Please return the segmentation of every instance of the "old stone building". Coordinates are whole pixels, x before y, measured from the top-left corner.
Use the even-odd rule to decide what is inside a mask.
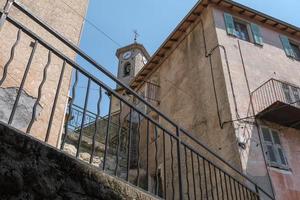
[[[299,63],[299,28],[293,26],[239,4],[229,1],[216,3],[212,2],[201,1],[193,9],[145,65],[142,69],[134,64],[129,66],[125,61],[133,57],[135,50],[124,47],[127,51],[118,50],[117,55],[119,62],[118,78],[136,90],[144,99],[193,133],[195,137],[202,141],[226,160],[249,176],[262,187],[271,194],[275,194],[278,199],[298,199],[299,186],[297,182],[297,144],[297,127],[299,123],[298,103],[299,97],[299,91],[297,79]],[[146,155],[146,123],[137,120],[141,130],[141,141],[138,149],[142,155]],[[154,135],[150,143],[150,151],[155,152],[157,148]],[[129,97],[142,110],[151,115],[143,104]],[[116,112],[121,106],[116,100],[112,107]],[[129,114],[129,110],[122,108],[122,119]],[[125,95],[121,87],[116,87],[119,93]],[[157,176],[158,171],[153,170],[153,177]],[[160,167],[164,166],[164,161],[160,159]],[[173,180],[167,179],[167,184],[171,184]],[[151,169],[155,169],[156,164],[152,163]],[[128,70],[128,66],[133,67],[132,71]],[[153,117],[161,120],[154,113]],[[274,58],[275,53],[281,56]],[[170,159],[169,151],[166,159]],[[141,164],[147,162],[142,159]],[[164,154],[160,151],[160,157]],[[160,136],[159,145],[162,140]],[[288,65],[291,69],[287,70]]]
[[[156,95],[159,104],[153,104],[183,127],[192,132],[193,136],[204,142],[222,157],[245,173],[271,194],[275,193],[276,199],[300,199],[300,167],[298,151],[300,142],[299,127],[300,113],[299,106],[300,84],[299,79],[300,71],[300,29],[296,27],[239,4],[232,1],[213,1],[203,0],[198,3],[172,33],[135,77],[129,85],[139,93],[147,95],[147,82],[155,81],[159,87]]]
[[[64,115],[69,97],[69,89],[71,81],[72,71],[71,67],[67,64],[62,75],[61,88],[58,88],[59,79],[63,66],[63,62],[56,54],[51,54],[41,45],[9,23],[4,23],[3,27],[1,27],[0,54],[1,94],[0,104],[1,110],[0,120],[7,123],[8,122],[15,127],[31,134],[44,141],[47,134],[49,135],[48,142],[55,146],[59,146],[64,120]],[[85,16],[88,5],[88,0],[69,0],[65,1],[55,0],[37,1],[23,0],[17,2],[24,8],[29,10],[69,40],[75,44],[79,44],[84,21],[82,16]],[[59,50],[75,60],[76,55],[73,51],[42,27],[16,8],[13,5],[9,11],[9,15],[27,27],[39,36]],[[14,105],[19,89],[23,77],[25,77],[23,87],[20,91],[19,100],[15,106],[16,108],[14,116],[11,115]],[[41,88],[42,94],[36,107],[35,116],[32,115],[34,105],[39,95],[39,85],[45,80]],[[29,65],[28,74],[24,76],[26,67],[31,54],[34,54],[32,61]],[[6,0],[0,0],[0,7],[4,8]],[[52,109],[53,111],[53,120],[49,128],[48,123],[51,118]],[[59,92],[55,107],[54,103],[57,89]],[[74,10],[70,9],[70,4]],[[31,51],[35,49],[33,53]]]

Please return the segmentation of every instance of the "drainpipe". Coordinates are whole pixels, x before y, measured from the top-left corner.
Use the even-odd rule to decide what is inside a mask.
[[[207,49],[206,39],[204,31],[204,27],[202,18],[200,18],[200,23],[201,25],[204,44],[205,50],[205,56],[210,58],[209,59],[210,65],[214,90],[215,99],[216,101],[217,113],[219,121],[220,127],[222,129],[224,124],[221,119],[220,114],[218,100],[214,79],[211,57],[213,53],[216,49],[221,48],[224,52],[227,69],[230,82],[231,89],[233,97],[236,114],[237,121],[241,119],[238,112],[236,98],[234,90],[233,85],[232,79],[229,66],[226,48],[222,45],[217,45],[208,52]],[[265,155],[263,151],[262,142],[262,140],[260,134],[259,126],[256,117],[254,117],[255,121],[255,125],[258,131],[258,134],[261,148],[266,169],[268,178],[271,186],[271,189],[273,197],[275,198],[275,195],[273,186],[271,180],[269,170],[267,166]],[[248,93],[249,93],[250,102],[252,110],[254,114],[254,108],[251,96],[250,88],[245,67],[244,61],[241,50],[239,41],[238,40],[239,51],[243,68],[244,74],[246,80]]]
[[[214,78],[213,68],[212,63],[211,56],[213,55],[214,51],[218,49],[222,49],[224,53],[226,65],[230,82],[230,86],[234,102],[235,110],[235,114],[237,119],[241,118],[238,112],[236,97],[234,89],[233,84],[232,78],[229,66],[228,58],[226,49],[223,45],[219,45],[219,44],[214,47],[208,52],[207,49],[206,39],[204,31],[204,27],[202,18],[200,18],[200,20],[202,31],[203,38],[205,50],[205,57],[208,57],[209,59],[213,85],[215,98],[217,110],[217,112],[220,128],[223,129],[223,126],[224,124],[221,119],[219,108],[218,98],[217,96]]]
[[[249,95],[251,108],[254,116],[255,125],[257,129],[260,145],[262,152],[265,166],[267,173],[267,174],[270,184],[273,197],[275,198],[275,194],[273,186],[270,175],[269,170],[267,166],[266,157],[264,152],[262,143],[261,134],[257,119],[255,116],[254,106],[253,103],[251,95],[249,80],[248,79],[243,56],[240,43],[238,39],[238,44],[239,52],[242,64],[244,75],[246,81],[248,93]]]

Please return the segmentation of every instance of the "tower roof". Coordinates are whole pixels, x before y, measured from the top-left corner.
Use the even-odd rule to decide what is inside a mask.
[[[123,53],[132,49],[138,49],[142,51],[145,56],[149,61],[150,57],[150,56],[148,52],[142,44],[138,43],[133,43],[131,44],[130,44],[124,47],[117,49],[116,54],[117,57],[119,57],[121,53]]]

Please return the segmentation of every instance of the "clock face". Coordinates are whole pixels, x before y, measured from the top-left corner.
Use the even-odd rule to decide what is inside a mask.
[[[132,52],[130,51],[126,52],[123,54],[123,59],[127,59],[126,60],[130,58],[132,54]]]

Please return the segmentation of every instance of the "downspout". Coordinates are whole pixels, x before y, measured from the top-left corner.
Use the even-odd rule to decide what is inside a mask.
[[[210,66],[214,91],[215,98],[217,110],[217,112],[220,128],[223,129],[223,125],[226,123],[223,123],[221,119],[218,100],[214,78],[212,62],[211,57],[213,53],[216,49],[221,48],[224,52],[227,69],[230,82],[230,85],[234,102],[236,117],[238,121],[240,118],[238,111],[236,98],[234,90],[233,85],[232,79],[229,66],[226,48],[222,45],[217,45],[208,52],[207,49],[206,39],[205,35],[203,21],[201,17],[200,20],[201,25],[204,44],[205,50],[205,57],[209,57]],[[263,155],[265,166],[267,172],[268,178],[270,182],[272,194],[275,199],[274,191],[269,172],[266,162],[265,154],[263,153],[263,149],[261,139],[260,132],[257,120],[254,116],[255,121],[255,125],[258,131],[259,140]],[[251,108],[254,114],[254,107],[252,101],[249,83],[248,80],[245,68],[244,60],[242,54],[239,41],[238,40],[239,50],[240,54],[245,77],[247,85],[248,92],[250,98]]]
[[[221,119],[219,107],[218,99],[216,91],[216,87],[215,85],[213,69],[211,57],[216,49],[222,49],[224,53],[226,65],[230,82],[230,86],[234,102],[236,118],[239,119],[240,117],[238,111],[236,97],[233,85],[233,83],[229,66],[228,58],[226,49],[223,45],[219,45],[219,44],[214,47],[208,52],[207,49],[206,39],[204,31],[204,27],[202,18],[200,18],[200,20],[202,31],[203,38],[205,50],[205,57],[208,57],[209,59],[211,72],[213,85],[214,91],[215,100],[216,102],[217,112],[220,128],[223,129],[223,126],[224,124]]]
[[[258,124],[257,119],[255,116],[254,106],[253,103],[251,94],[249,81],[247,76],[247,72],[246,72],[244,60],[240,44],[239,40],[238,39],[238,44],[239,52],[242,64],[244,75],[247,86],[248,93],[249,95],[251,108],[253,113],[255,123],[254,123],[257,129],[260,145],[262,152],[265,166],[267,173],[268,178],[270,183],[272,194],[275,200],[275,194],[273,186],[270,175],[269,170],[269,168],[267,166],[266,158],[263,147],[262,142],[260,129]]]

